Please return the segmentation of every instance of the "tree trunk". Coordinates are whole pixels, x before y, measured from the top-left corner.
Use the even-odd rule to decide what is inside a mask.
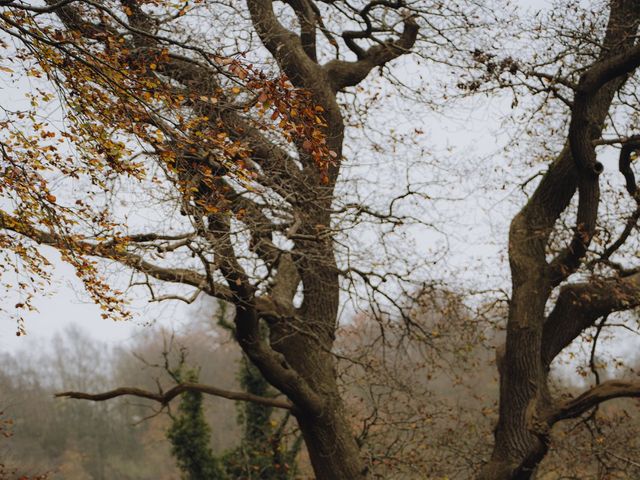
[[[548,444],[547,429],[537,419],[539,415],[549,404],[546,370],[539,354],[542,337],[541,326],[544,320],[544,308],[550,289],[542,268],[532,268],[532,259],[544,254],[540,242],[522,235],[530,230],[522,227],[523,217],[516,217],[512,225],[511,239],[520,242],[520,247],[526,247],[526,256],[512,250],[513,291],[507,328],[506,348],[504,357],[498,360],[501,380],[499,421],[495,431],[495,445],[491,460],[479,475],[480,480],[531,479],[537,465],[547,452]]]
[[[614,76],[587,94],[579,90],[612,56],[633,46],[638,25],[638,2],[615,0],[611,2],[611,12],[598,61],[586,69],[576,90],[570,126],[580,134],[572,136],[542,179],[529,201],[513,219],[509,234],[509,255],[512,278],[512,295],[510,304],[504,357],[498,360],[500,375],[500,404],[499,419],[495,432],[495,444],[491,459],[479,474],[478,480],[527,480],[534,477],[537,466],[547,453],[551,426],[547,414],[553,406],[549,393],[547,380],[549,365],[554,358],[547,358],[542,343],[546,321],[545,308],[553,290],[579,268],[594,231],[598,199],[598,180],[589,169],[596,165],[596,157],[593,141],[601,137],[605,121],[615,94],[627,78],[626,74]],[[551,261],[547,261],[549,241],[557,221],[570,204],[579,185],[578,223],[575,228],[574,240]],[[577,155],[577,144],[589,155]],[[582,208],[591,214],[581,216]],[[584,199],[593,200],[594,204],[586,204]],[[588,164],[583,166],[585,156]]]
[[[303,261],[304,267],[300,269],[303,287],[304,299],[294,318],[271,326],[271,344],[274,349],[283,354],[287,361],[322,399],[322,406],[319,412],[313,412],[298,408],[293,411],[302,432],[317,480],[362,479],[368,475],[360,453],[360,449],[347,419],[346,412],[338,391],[335,358],[331,352],[334,340],[339,304],[339,280],[330,241],[322,248],[312,244]],[[321,215],[304,223],[308,225],[328,224],[330,218]]]
[[[367,470],[360,456],[359,447],[344,415],[344,409],[338,395],[328,400],[325,410],[320,416],[312,416],[301,414],[295,415],[302,432],[313,468],[317,480],[362,479],[367,478]]]

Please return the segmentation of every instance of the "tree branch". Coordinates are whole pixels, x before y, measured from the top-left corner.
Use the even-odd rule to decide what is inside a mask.
[[[640,397],[640,383],[613,380],[605,382],[590,389],[574,399],[564,402],[550,413],[547,418],[547,422],[552,425],[562,420],[578,417],[592,408],[608,400],[625,397],[632,398]]]
[[[640,44],[634,47],[616,55],[601,60],[593,65],[583,76],[577,87],[577,92],[584,94],[589,94],[594,93],[608,82],[621,76],[625,76],[640,66]]]
[[[600,279],[585,283],[572,284],[562,287],[554,308],[548,316],[543,328],[543,336],[541,344],[541,354],[543,365],[547,368],[556,356],[586,329],[592,326],[597,319],[614,312],[634,308],[640,305],[640,272],[627,277]]]
[[[304,50],[311,60],[317,63],[316,38],[316,32],[319,15],[319,11],[314,6],[312,1],[308,0],[287,0],[286,2],[292,7],[297,17],[300,24],[300,39]]]
[[[238,401],[244,401],[282,409],[290,410],[292,405],[289,401],[273,398],[263,397],[244,392],[239,392],[224,390],[208,385],[196,383],[181,383],[164,392],[157,393],[133,387],[123,387],[97,394],[92,394],[81,392],[68,391],[55,394],[55,397],[60,397],[96,401],[103,401],[122,396],[133,396],[153,400],[165,405],[167,404],[177,396],[185,392],[197,392]]]
[[[631,154],[639,149],[640,149],[640,136],[636,135],[630,137],[622,143],[622,145],[619,157],[619,171],[624,176],[627,190],[630,195],[634,196],[637,190],[634,172],[631,168],[631,160],[632,162]]]
[[[166,61],[158,63],[158,72],[183,85],[188,89],[196,91],[203,97],[214,96],[219,99],[215,105],[205,102],[196,102],[193,109],[200,115],[209,117],[214,122],[222,120],[226,131],[232,139],[246,143],[253,153],[251,160],[257,164],[264,173],[261,177],[261,182],[283,195],[289,191],[282,185],[289,185],[298,179],[299,169],[296,163],[286,150],[266,138],[259,129],[240,114],[235,106],[222,92],[217,76],[224,73],[219,66],[210,60],[211,53],[165,37],[158,36],[153,30],[156,23],[141,11],[135,16],[141,20],[130,19],[136,26],[129,25],[103,6],[94,5],[91,1],[90,5],[106,13],[123,28],[134,33],[136,38],[145,37],[137,41],[143,46],[131,47],[136,55],[147,56],[151,63],[162,52],[165,44],[174,45],[182,49],[192,50],[208,61],[206,64],[185,56],[169,52]],[[87,24],[78,10],[71,5],[67,5],[56,13],[68,29],[82,31],[87,28],[94,30],[100,29],[98,39],[104,43],[108,26]],[[123,3],[132,3],[127,0]]]
[[[288,363],[283,355],[273,349],[264,338],[260,331],[260,317],[255,296],[255,289],[250,283],[246,273],[235,256],[229,233],[229,220],[221,215],[210,215],[208,228],[221,259],[220,264],[220,270],[231,289],[236,310],[234,321],[236,339],[244,351],[269,382],[289,397],[297,407],[316,415],[321,414],[324,407],[322,397],[315,392],[304,378]]]
[[[248,0],[247,4],[255,30],[263,43],[275,59],[282,70],[296,87],[312,88],[312,83],[318,81],[319,67],[306,51],[299,36],[287,29],[281,24],[274,13],[272,0]]]
[[[47,2],[50,4],[46,7],[42,6],[37,6],[26,4],[22,2],[13,0],[6,0],[0,2],[0,7],[9,7],[13,8],[27,11],[40,14],[54,12],[72,3],[80,2],[83,0],[62,0],[58,2]]]
[[[357,61],[353,62],[338,60],[334,60],[328,63],[323,67],[330,79],[333,90],[337,92],[347,87],[354,86],[361,82],[375,67],[382,66],[394,59],[409,52],[416,42],[419,27],[414,17],[410,16],[404,20],[404,29],[401,35],[398,39],[388,41],[372,47],[367,50],[360,50]]]
[[[141,256],[125,250],[117,248],[112,241],[101,243],[93,243],[73,239],[71,236],[42,231],[24,223],[0,209],[0,228],[12,231],[28,238],[40,244],[46,245],[65,250],[75,251],[85,255],[113,260],[159,280],[175,283],[181,283],[195,287],[211,295],[226,301],[232,301],[233,296],[231,291],[227,286],[220,284],[210,284],[206,276],[196,271],[183,268],[162,267],[147,261]]]
[[[603,169],[602,163],[598,162],[594,143],[601,137],[606,115],[614,94],[626,82],[629,73],[640,65],[640,45],[636,45],[635,38],[638,28],[638,19],[640,12],[635,2],[612,2],[611,12],[604,41],[598,60],[589,67],[581,76],[576,89],[571,111],[568,139],[568,148],[576,170],[574,174],[579,197],[577,218],[572,239],[567,247],[557,255],[549,265],[548,274],[552,287],[557,286],[578,268],[595,233],[600,195],[599,188],[599,176]],[[622,52],[612,56],[613,51]]]

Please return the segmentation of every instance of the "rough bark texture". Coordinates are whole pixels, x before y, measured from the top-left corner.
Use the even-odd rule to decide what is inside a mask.
[[[603,314],[622,309],[615,295],[606,306],[601,290],[615,282],[629,285],[629,281],[612,280],[608,282],[565,286],[550,316],[545,316],[545,307],[553,290],[580,266],[595,231],[599,199],[598,176],[602,169],[596,158],[594,143],[601,136],[605,121],[615,94],[638,64],[638,48],[635,43],[639,14],[638,2],[616,0],[611,2],[610,16],[599,58],[585,70],[575,91],[568,138],[565,147],[552,164],[529,201],[512,221],[509,236],[509,254],[512,277],[512,293],[508,319],[506,344],[503,357],[499,359],[500,381],[500,406],[499,419],[495,432],[495,445],[491,459],[479,475],[482,480],[532,479],[537,466],[549,449],[549,430],[555,422],[568,416],[555,416],[549,413],[558,407],[549,394],[547,379],[550,363],[560,351]],[[561,214],[565,211],[577,191],[579,201],[578,214],[573,240],[549,263],[545,256],[553,229]],[[594,289],[594,296],[580,297],[580,289]]]

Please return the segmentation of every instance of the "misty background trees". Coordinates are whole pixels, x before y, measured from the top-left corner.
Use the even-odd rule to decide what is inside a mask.
[[[69,329],[43,350],[2,355],[7,369],[2,378],[3,418],[12,419],[0,444],[5,471],[28,475],[48,472],[48,478],[91,479],[179,479],[185,472],[171,451],[172,419],[182,416],[180,402],[174,400],[168,413],[145,399],[118,399],[107,402],[91,403],[54,399],[53,394],[73,387],[96,391],[107,385],[134,385],[152,389],[156,380],[170,386],[174,381],[164,367],[167,357],[175,370],[185,352],[185,364],[197,369],[200,381],[236,390],[242,388],[243,357],[224,329],[208,316],[198,315],[199,320],[180,333],[153,328],[127,348],[110,349],[80,330]],[[412,318],[435,335],[430,342],[408,337],[397,318],[387,325],[388,338],[383,346],[376,328],[366,318],[356,318],[342,330],[337,351],[341,358],[339,373],[346,405],[355,413],[350,420],[357,439],[374,457],[373,479],[469,478],[479,469],[490,452],[492,433],[497,417],[498,387],[494,348],[503,338],[485,326],[481,330],[457,294],[431,292],[415,307]],[[634,401],[619,400],[607,404],[588,417],[570,423],[554,433],[559,439],[539,469],[540,478],[634,478],[640,447],[637,437],[638,407]],[[245,402],[233,402],[206,395],[201,397],[205,422],[208,426],[207,445],[217,466],[234,465],[227,477],[209,476],[200,478],[311,478],[312,472],[303,446],[290,477],[266,476],[264,466],[270,465],[273,451],[252,452],[243,442],[247,439],[246,429],[260,425],[260,421],[246,419]],[[589,380],[577,383],[572,376],[579,364],[559,367],[552,376],[555,389],[578,393]],[[624,366],[600,363],[602,379],[634,374],[640,366],[640,357]],[[301,437],[290,419],[284,440],[290,449]],[[267,424],[277,425],[284,416],[272,411]],[[191,430],[189,441],[198,440]],[[593,373],[582,370],[586,378]]]

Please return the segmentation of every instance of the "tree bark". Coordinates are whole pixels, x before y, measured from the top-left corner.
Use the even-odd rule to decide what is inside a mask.
[[[570,133],[566,144],[543,178],[529,201],[513,219],[509,234],[509,254],[512,277],[512,293],[509,311],[504,356],[498,360],[500,373],[500,408],[493,452],[490,460],[478,475],[479,480],[526,480],[534,477],[536,468],[549,449],[549,433],[553,423],[549,421],[549,414],[556,406],[548,391],[549,349],[542,344],[549,341],[545,307],[553,290],[580,266],[594,231],[597,214],[599,165],[596,161],[594,141],[600,138],[614,95],[625,82],[628,72],[619,65],[629,66],[628,57],[634,59],[639,51],[634,47],[639,15],[637,2],[613,0],[599,59],[582,74],[574,100]],[[546,250],[556,222],[569,205],[577,190],[579,194],[578,220],[571,243],[549,263],[546,258]]]

